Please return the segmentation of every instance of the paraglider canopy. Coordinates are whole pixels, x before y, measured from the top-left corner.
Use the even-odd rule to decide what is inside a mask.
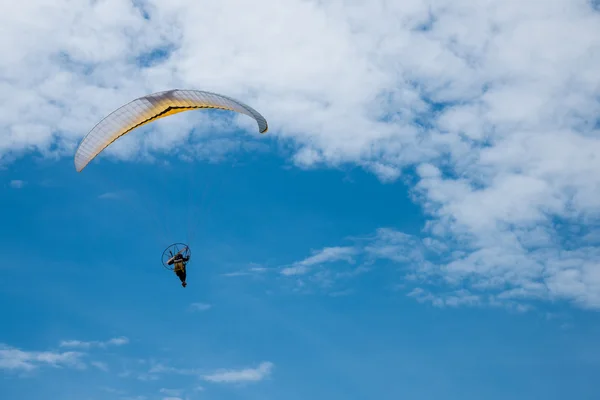
[[[119,138],[135,129],[158,119],[182,112],[197,109],[219,109],[232,111],[244,114],[254,118],[257,123],[259,132],[264,134],[268,129],[268,124],[264,117],[251,107],[230,97],[210,92],[197,90],[180,90],[176,89],[157,93],[141,97],[121,107],[100,121],[84,138],[78,147],[75,156],[75,165],[77,172],[81,172],[98,154]]]

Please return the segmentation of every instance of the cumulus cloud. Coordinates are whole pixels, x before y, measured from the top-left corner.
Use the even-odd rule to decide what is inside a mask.
[[[130,2],[114,0],[72,3],[66,0],[55,0],[49,12],[44,0],[17,3],[0,16],[3,36],[20,39],[0,43],[0,111],[0,164],[34,152],[44,155],[71,155],[76,142],[104,115],[141,94],[176,87],[208,89],[240,98],[261,111],[270,122],[271,134],[260,138],[232,132],[231,126],[252,129],[250,119],[209,113],[184,113],[116,142],[107,153],[120,159],[137,160],[180,144],[193,132],[195,139],[205,141],[210,154],[195,154],[202,157],[248,148],[241,144],[277,137],[289,145],[290,157],[300,167],[359,165],[389,182],[416,168],[414,196],[429,217],[423,237],[436,245],[418,265],[447,284],[506,291],[503,296],[567,299],[586,307],[600,307],[598,240],[600,181],[599,169],[600,61],[600,14],[593,1],[549,0],[543,5],[526,1],[414,0],[401,2],[385,0],[323,2],[291,0],[283,7],[273,7],[272,2],[225,0],[208,4],[186,0]],[[294,265],[284,272],[304,275],[310,265]],[[227,21],[227,35],[214,35],[223,25]],[[390,249],[377,249],[404,258]]]
[[[254,382],[264,380],[270,376],[274,367],[274,364],[270,362],[262,362],[255,368],[249,368],[234,370],[219,370],[212,374],[202,376],[204,380],[217,383],[231,383]]]
[[[168,5],[155,1],[125,3],[114,0],[68,7],[66,0],[56,2],[56,12],[45,13],[38,0],[14,7],[3,16],[2,27],[12,37],[22,37],[20,44],[4,44],[2,70],[10,96],[1,101],[8,108],[0,122],[9,133],[1,148],[4,154],[36,148],[48,153],[54,144],[69,150],[99,117],[140,94],[172,87],[197,87],[219,91],[248,100],[269,117],[274,133],[298,143],[294,159],[300,164],[356,162],[391,179],[400,167],[445,155],[453,157],[480,150],[477,145],[495,135],[502,140],[527,135],[539,127],[562,126],[589,130],[598,107],[593,84],[597,82],[596,53],[588,51],[598,44],[598,16],[587,3],[556,0],[543,9],[532,4],[512,1],[499,6],[491,2],[445,1],[432,6],[427,1],[413,0],[401,6],[387,0],[333,3],[290,1],[285,8],[258,1],[247,5],[229,0],[210,6],[182,0]],[[139,135],[114,151],[123,157],[132,157],[140,147],[159,149],[176,144],[182,137],[151,135],[143,140]],[[217,30],[220,16],[232,22],[225,36],[205,35]],[[184,128],[192,127],[183,115],[175,120]],[[33,22],[26,27],[18,22],[25,14]],[[249,128],[252,122],[236,117],[235,122]],[[205,114],[199,113],[194,118],[206,124]],[[519,136],[513,129],[527,129]],[[263,20],[272,21],[267,29]],[[196,37],[211,37],[199,42]],[[461,162],[475,161],[472,156]]]

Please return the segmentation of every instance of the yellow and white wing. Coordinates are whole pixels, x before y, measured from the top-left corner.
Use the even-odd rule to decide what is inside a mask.
[[[139,127],[161,118],[181,112],[199,109],[222,109],[242,113],[255,119],[260,133],[265,133],[268,129],[268,124],[264,117],[254,109],[239,101],[226,96],[210,92],[195,90],[171,90],[152,94],[136,99],[113,112],[97,124],[83,139],[77,149],[75,156],[75,169],[80,172],[101,152],[117,139]]]

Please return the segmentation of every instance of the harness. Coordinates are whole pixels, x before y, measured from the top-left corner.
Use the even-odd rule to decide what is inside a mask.
[[[174,271],[177,272],[182,272],[185,268],[185,263],[181,260],[179,260],[174,263]]]

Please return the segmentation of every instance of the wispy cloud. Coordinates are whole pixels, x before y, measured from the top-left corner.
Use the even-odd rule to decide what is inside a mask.
[[[379,228],[364,247],[364,251],[371,257],[378,259],[387,259],[401,263],[412,262],[416,262],[423,259],[424,246],[418,238],[390,228]]]
[[[231,383],[254,382],[264,380],[270,376],[274,367],[274,364],[270,362],[262,362],[255,368],[249,368],[234,370],[219,370],[214,373],[203,376],[203,379],[210,382],[219,383]]]
[[[352,294],[354,290],[344,285],[353,279],[370,271],[373,260],[370,254],[373,250],[372,246],[367,249],[361,241],[365,239],[358,240],[354,239],[355,244],[351,246],[329,246],[317,251],[313,251],[311,255],[279,270],[279,273],[293,285],[292,290],[297,293],[314,293],[315,289],[319,291],[325,291],[330,297],[340,297]]]
[[[482,297],[470,293],[466,290],[460,290],[450,294],[445,294],[437,296],[421,288],[414,288],[408,295],[409,297],[413,297],[418,301],[424,303],[430,303],[437,307],[456,307],[462,305],[482,305]]]
[[[154,360],[149,360],[140,363],[148,367],[143,370],[130,369],[119,375],[123,378],[131,378],[139,380],[143,382],[150,382],[159,381],[168,375],[177,375],[183,377],[188,377],[195,380],[199,379],[207,382],[218,383],[232,383],[257,382],[266,379],[271,375],[274,368],[274,363],[265,361],[259,364],[255,367],[250,367],[235,369],[218,369],[211,373],[207,373],[206,368],[183,368],[175,366],[165,362],[158,362]],[[169,397],[185,397],[185,390],[177,388],[161,388],[160,393]],[[205,388],[196,384],[193,391],[204,391]]]
[[[353,263],[353,257],[357,251],[354,247],[328,247],[316,252],[306,259],[299,261],[288,267],[286,267],[281,270],[281,274],[289,276],[292,275],[302,275],[307,273],[310,267],[317,265],[341,261],[345,261],[349,263]]]
[[[121,346],[129,343],[129,338],[121,336],[123,337],[118,337],[112,338],[106,341],[91,341],[69,340],[65,340],[60,342],[60,347],[66,347],[87,349],[95,347],[101,348],[105,348],[109,346]]]
[[[85,364],[81,360],[85,353],[78,352],[63,352],[41,351],[25,351],[12,347],[6,345],[0,344],[0,369],[30,371],[43,366],[81,368],[85,368]]]
[[[434,295],[431,291],[418,287],[408,293],[407,296],[415,298],[419,303],[428,303],[438,308],[466,306],[477,307],[500,307],[520,313],[531,311],[534,307],[528,304],[519,303],[514,301],[504,299],[500,296],[485,293],[473,294],[468,290],[464,289],[442,292]]]
[[[250,267],[246,269],[222,274],[221,276],[228,277],[248,276],[251,275],[258,275],[266,273],[270,270],[268,268],[251,263]]]
[[[360,275],[368,273],[383,261],[391,262],[403,272],[400,284],[392,284],[388,287],[405,292],[410,297],[422,303],[429,303],[437,307],[482,306],[503,307],[518,311],[525,311],[532,308],[527,300],[543,298],[547,293],[547,289],[534,281],[514,281],[512,287],[503,285],[498,289],[495,275],[498,271],[490,268],[488,277],[481,276],[477,280],[472,273],[473,267],[461,260],[465,253],[457,251],[440,239],[425,235],[421,237],[406,234],[390,228],[380,228],[372,235],[352,239],[356,244],[350,247],[328,247],[299,262],[292,264],[295,266],[316,265],[322,262],[341,260],[359,264],[351,269],[327,268],[312,270],[308,268],[283,275],[296,280],[294,291],[304,293],[313,293],[312,286],[316,285],[328,291],[328,295],[334,297],[349,295],[353,293],[352,288],[339,284]],[[489,262],[498,263],[506,254],[490,254],[483,258],[477,259],[477,263]],[[429,285],[433,290],[429,290],[417,285]],[[302,279],[298,280],[297,275],[302,275]]]

